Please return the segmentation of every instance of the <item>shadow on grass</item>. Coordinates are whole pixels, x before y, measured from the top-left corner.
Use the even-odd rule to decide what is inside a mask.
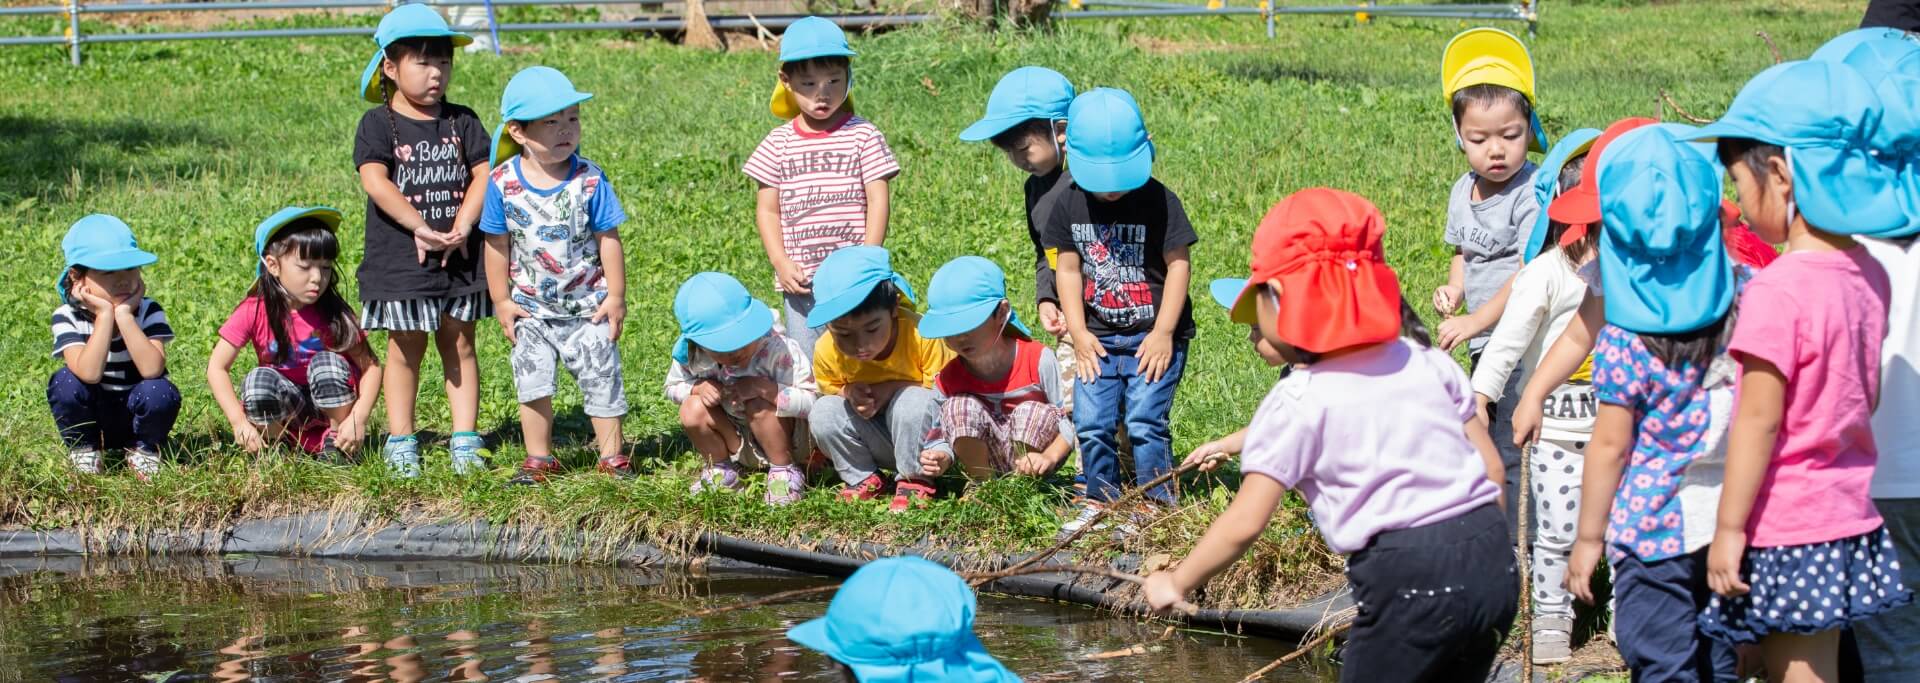
[[[224,154],[229,144],[203,127],[179,123],[123,119],[92,121],[53,116],[0,115],[0,152],[0,158],[9,159],[9,181],[0,185],[0,205],[11,204],[27,197],[50,194],[77,184],[91,190],[96,184],[122,182],[141,176],[174,179],[198,175],[211,158]]]

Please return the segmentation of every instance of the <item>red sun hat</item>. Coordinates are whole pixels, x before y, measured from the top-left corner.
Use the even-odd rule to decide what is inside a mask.
[[[1612,141],[1630,130],[1658,123],[1654,118],[1632,117],[1614,122],[1592,143],[1583,166],[1579,183],[1554,199],[1547,209],[1550,219],[1567,225],[1559,244],[1565,246],[1584,238],[1590,227],[1598,224],[1602,219],[1597,178],[1600,154]]]
[[[1276,325],[1278,335],[1288,345],[1318,354],[1398,338],[1401,325],[1400,289],[1395,272],[1386,264],[1381,240],[1386,226],[1381,212],[1366,199],[1348,192],[1327,188],[1311,188],[1289,195],[1266,213],[1253,237],[1249,282],[1236,298],[1230,316],[1235,323],[1255,324],[1256,293],[1271,279],[1282,286]]]

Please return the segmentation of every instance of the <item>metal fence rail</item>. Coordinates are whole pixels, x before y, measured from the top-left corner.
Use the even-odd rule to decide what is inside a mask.
[[[368,26],[170,32],[82,33],[81,16],[168,12],[374,9],[415,2],[432,6],[459,7],[617,5],[665,5],[679,0],[287,0],[84,4],[75,0],[63,5],[0,7],[0,16],[64,16],[68,27],[64,35],[0,36],[0,47],[14,45],[68,45],[72,65],[82,63],[82,44],[203,40],[226,40],[373,35],[375,28]],[[1266,20],[1268,38],[1275,35],[1275,17],[1287,15],[1351,15],[1362,21],[1382,17],[1500,20],[1525,22],[1530,35],[1538,23],[1537,0],[1519,0],[1514,4],[1449,5],[1445,4],[1402,5],[1363,3],[1352,5],[1308,6],[1272,6],[1273,0],[1261,0],[1253,7],[1231,7],[1220,4],[1201,5],[1149,0],[1075,0],[1051,14],[1055,20],[1261,15]],[[674,32],[686,30],[686,20],[680,16],[616,21],[523,23],[496,23],[454,27],[467,32],[643,31]],[[935,20],[936,14],[860,14],[828,16],[844,29],[906,26]],[[803,17],[799,15],[717,16],[706,19],[711,28],[722,30],[781,29]],[[1104,7],[1117,9],[1087,9],[1083,7]]]

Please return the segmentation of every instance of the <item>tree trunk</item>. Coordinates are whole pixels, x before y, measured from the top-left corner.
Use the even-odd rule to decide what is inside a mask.
[[[686,0],[685,25],[683,44],[692,47],[710,50],[725,50],[725,44],[716,33],[708,21],[703,0]]]

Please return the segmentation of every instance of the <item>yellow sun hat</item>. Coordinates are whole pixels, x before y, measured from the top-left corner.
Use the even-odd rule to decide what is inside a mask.
[[[1483,27],[1467,30],[1453,37],[1447,45],[1443,54],[1441,73],[1444,97],[1450,100],[1458,91],[1476,85],[1497,85],[1521,92],[1535,112],[1530,121],[1536,134],[1528,146],[1532,151],[1544,153],[1548,147],[1545,132],[1538,121],[1535,73],[1526,47],[1516,36],[1498,29]]]

